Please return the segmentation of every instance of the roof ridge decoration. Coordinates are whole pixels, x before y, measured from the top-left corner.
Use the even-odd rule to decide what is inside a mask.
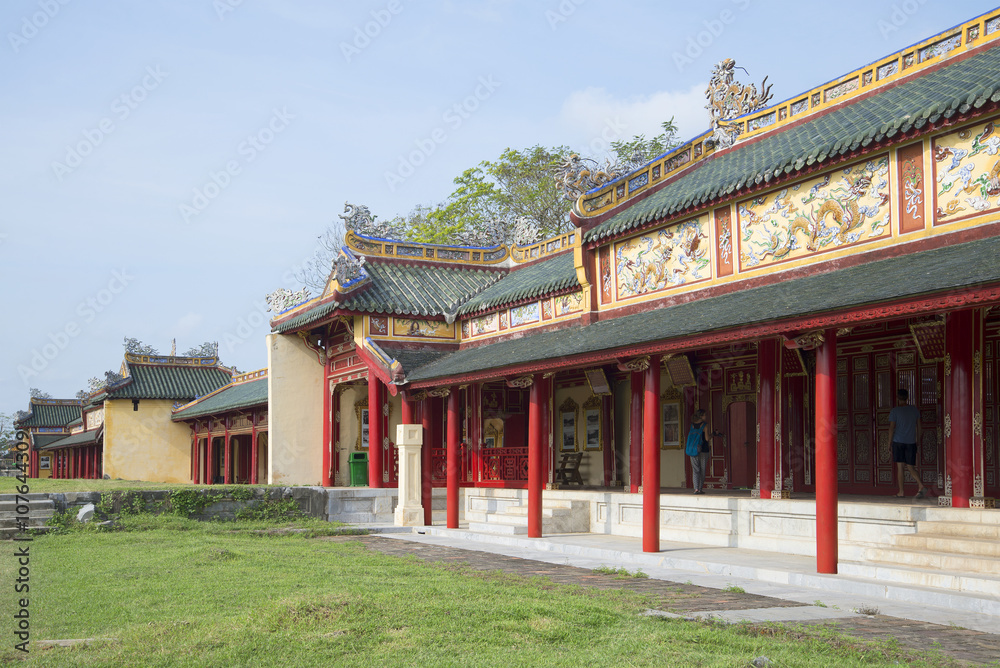
[[[300,291],[294,292],[285,288],[279,288],[271,293],[265,295],[265,300],[268,305],[268,311],[279,314],[291,308],[296,305],[308,300],[310,296],[310,290],[304,287]]]
[[[774,104],[729,120],[725,125],[738,135],[737,146],[753,138],[779,131],[788,125],[827,111],[873,91],[889,87],[945,60],[959,56],[972,50],[980,50],[1000,38],[1000,8],[996,8],[878,59],[836,78]],[[724,148],[712,143],[714,132],[709,130],[641,166],[581,195],[574,205],[572,215],[576,223],[607,213],[632,198],[703,161]]]
[[[55,399],[49,398],[29,397],[29,404],[42,405],[82,405],[82,399]]]
[[[235,375],[227,386],[222,386],[225,387],[243,383],[250,382],[264,378],[268,376],[268,370],[266,367],[255,371]]]
[[[509,249],[505,246],[500,245],[489,247],[466,246],[447,244],[437,244],[370,237],[349,230],[345,236],[346,248],[369,257],[381,257],[420,261],[495,267],[502,266],[509,256]]]
[[[731,124],[731,120],[760,109],[773,97],[765,75],[759,93],[754,83],[747,86],[736,82],[733,72],[737,67],[734,59],[728,58],[715,65],[706,94],[708,101],[706,108],[710,112],[712,137],[707,142],[722,148],[727,148],[733,145],[742,131],[742,125]]]
[[[219,366],[219,357],[195,357],[173,356],[142,355],[130,353],[125,353],[125,361],[130,364],[136,364],[158,366],[168,365],[179,366],[191,366],[196,367]]]
[[[366,205],[355,205],[345,201],[344,215],[338,215],[344,222],[345,229],[361,236],[383,239],[400,239],[403,232],[402,227],[390,221],[375,223],[377,216],[372,214]]]

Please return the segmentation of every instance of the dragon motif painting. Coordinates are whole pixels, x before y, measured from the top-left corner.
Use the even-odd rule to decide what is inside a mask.
[[[699,218],[663,228],[617,243],[614,250],[614,261],[617,279],[617,298],[624,299],[711,278],[712,245],[708,235],[707,219]]]
[[[864,163],[856,164],[826,175],[742,202],[738,206],[740,266],[742,270],[758,268],[870,241],[890,235],[890,197],[888,156],[881,156]]]
[[[581,311],[583,307],[583,291],[578,291],[554,298],[555,306],[555,312],[557,317]]]
[[[935,139],[933,145],[936,181],[936,223],[949,222],[1000,208],[1000,137],[996,131],[993,122],[966,128]]]

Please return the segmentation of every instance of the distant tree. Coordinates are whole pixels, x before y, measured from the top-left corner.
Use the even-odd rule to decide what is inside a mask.
[[[491,245],[524,242],[528,227],[537,231],[534,236],[544,238],[558,234],[571,228],[568,215],[572,205],[565,201],[552,177],[553,170],[560,164],[560,155],[569,151],[566,147],[547,148],[535,146],[518,151],[507,147],[496,161],[483,161],[476,167],[466,170],[454,180],[455,189],[444,202],[435,207],[418,206],[407,216],[398,218],[407,228],[406,235],[410,240],[431,243],[459,243],[469,245]]]
[[[88,389],[79,391],[76,396],[80,399],[85,399],[92,394],[97,392],[124,379],[122,375],[114,371],[108,371],[104,372],[104,378],[94,377],[88,379]]]
[[[218,342],[206,341],[199,346],[191,348],[183,354],[188,357],[218,357]]]
[[[52,399],[51,395],[36,388],[29,388],[29,394],[31,398],[40,399]]]
[[[154,347],[143,344],[139,339],[126,337],[124,339],[124,347],[126,353],[138,355],[160,355]]]
[[[325,229],[322,234],[317,237],[317,244],[312,255],[293,271],[294,279],[311,290],[321,293],[325,288],[331,273],[334,261],[344,244],[345,230],[343,222],[339,220],[334,220]]]
[[[677,128],[673,117],[669,120],[661,123],[662,133],[648,140],[642,135],[636,135],[631,140],[611,142],[612,152],[618,165],[626,171],[630,171],[643,165],[674,148],[680,144],[677,133]]]

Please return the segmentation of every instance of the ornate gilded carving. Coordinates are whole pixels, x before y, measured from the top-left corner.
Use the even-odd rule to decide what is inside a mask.
[[[982,437],[983,433],[983,416],[981,412],[975,412],[973,419],[973,427],[974,435],[978,437]]]
[[[533,375],[525,375],[511,380],[507,380],[507,386],[509,387],[525,389],[531,387],[534,381]]]
[[[800,349],[811,350],[817,348],[823,344],[825,340],[825,334],[821,331],[815,331],[802,334],[794,338],[795,343]]]
[[[303,341],[304,345],[316,355],[318,363],[322,365],[325,365],[327,361],[326,351],[312,339],[308,332],[304,331],[295,332],[299,338]]]
[[[973,371],[975,375],[981,374],[982,368],[982,354],[980,350],[975,350],[973,357]]]
[[[950,414],[946,414],[944,420],[944,434],[946,438],[950,438],[952,434],[952,419]]]
[[[645,355],[633,359],[624,363],[621,365],[626,370],[635,372],[640,371],[644,371],[648,369],[650,365],[650,355]]]
[[[442,398],[450,395],[451,391],[451,387],[440,387],[438,388],[433,388],[427,391],[427,394],[432,397]]]
[[[759,92],[755,85],[743,85],[735,82],[734,71],[736,67],[734,59],[725,59],[714,66],[706,94],[708,101],[706,108],[710,112],[713,136],[709,141],[722,148],[732,146],[740,132],[739,126],[731,125],[726,121],[763,108],[772,96],[765,76]]]
[[[559,167],[554,177],[558,188],[562,193],[565,199],[575,202],[584,194],[592,189],[600,187],[614,180],[623,174],[623,168],[607,159],[603,168],[595,160],[588,158],[583,158],[577,154],[570,154]]]

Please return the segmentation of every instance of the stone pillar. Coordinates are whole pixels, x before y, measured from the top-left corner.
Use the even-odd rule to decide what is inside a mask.
[[[778,345],[777,339],[765,339],[758,342],[757,366],[759,383],[758,394],[757,482],[755,490],[761,499],[770,499],[775,486],[775,457],[777,434],[776,386],[777,380]]]
[[[454,387],[448,396],[447,415],[446,487],[446,528],[459,528],[459,475],[460,467],[459,456],[460,434],[459,411],[459,392]]]
[[[373,371],[369,370],[368,378],[369,454],[369,488],[383,488],[382,454],[384,434],[382,432],[382,407],[384,399],[384,387],[380,380],[376,377]]]
[[[394,513],[394,525],[399,526],[419,526],[424,524],[424,510],[421,497],[421,453],[423,441],[423,430],[421,425],[408,423],[397,425],[396,444],[398,448],[399,477],[398,484],[398,503]],[[412,420],[412,408],[408,419]]]
[[[536,377],[529,388],[528,433],[528,536],[538,538],[542,537],[542,516],[543,492],[545,476],[542,426],[543,410],[542,404],[544,388]]]
[[[837,421],[837,399],[836,388],[837,378],[836,329],[830,329],[825,332],[824,342],[816,348],[815,399],[816,403],[815,434],[817,573],[836,574],[838,558]]]
[[[643,421],[642,441],[643,445],[643,495],[643,529],[642,540],[644,552],[659,552],[660,548],[660,440],[661,429],[660,400],[660,378],[661,370],[660,357],[655,355],[650,358],[649,366],[643,373],[644,384],[643,409],[642,413]]]
[[[630,375],[630,385],[629,474],[629,491],[637,494],[642,483],[641,468],[642,457],[643,395],[643,372],[634,370]]]

